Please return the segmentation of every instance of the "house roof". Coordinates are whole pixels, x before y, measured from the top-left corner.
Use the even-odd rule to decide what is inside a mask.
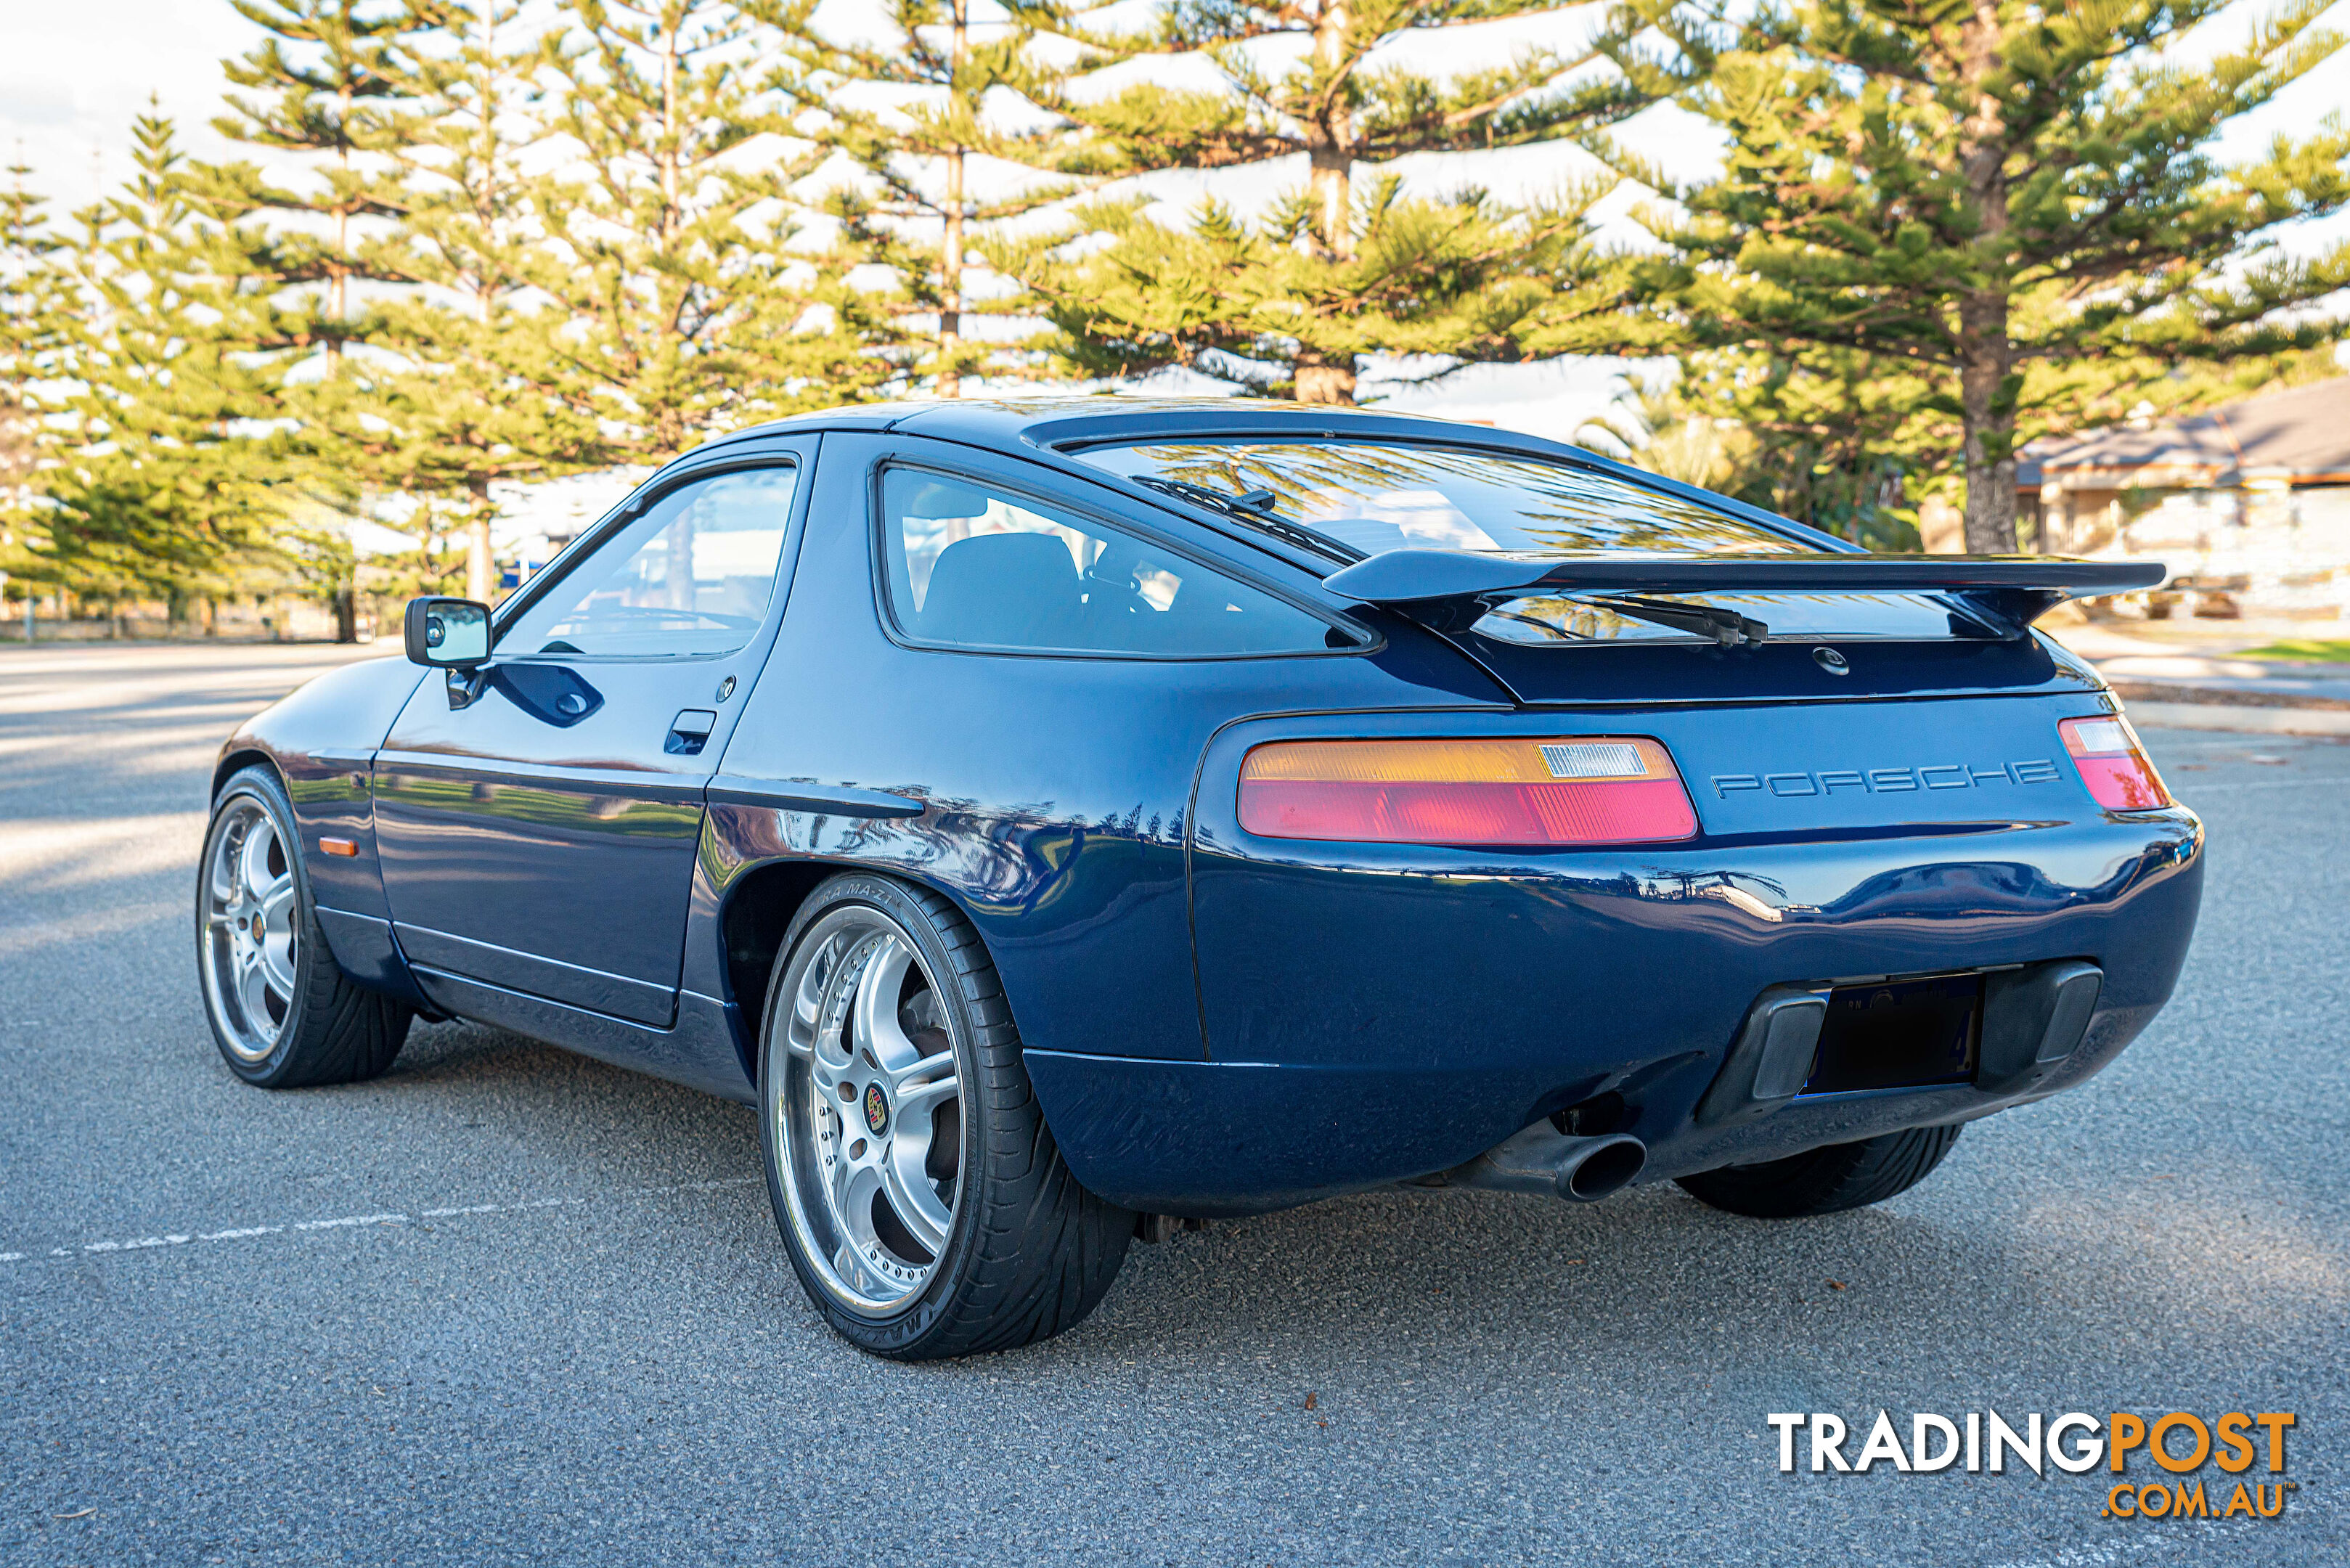
[[[2059,482],[2085,471],[2121,471],[2141,483],[2159,471],[2207,483],[2227,483],[2253,472],[2306,482],[2323,479],[2350,482],[2350,376],[2262,395],[2201,414],[2139,428],[2114,428],[2068,441],[2035,443],[2033,454],[2044,479]]]

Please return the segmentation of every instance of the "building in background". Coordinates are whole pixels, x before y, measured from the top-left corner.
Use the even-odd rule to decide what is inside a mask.
[[[2075,439],[2033,443],[2018,467],[2022,514],[2038,516],[2040,549],[2065,555],[2158,556],[2172,566],[2169,591],[2141,597],[2147,612],[2337,619],[2350,607],[2350,377],[2266,394],[2197,416],[2099,431]]]

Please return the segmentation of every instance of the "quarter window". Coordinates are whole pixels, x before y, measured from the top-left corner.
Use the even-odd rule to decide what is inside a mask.
[[[512,654],[605,657],[683,657],[730,652],[744,645],[760,625],[771,598],[797,474],[790,466],[721,474],[683,485],[652,504],[646,514],[601,545],[501,634],[500,647]]]
[[[977,649],[1194,658],[1319,650],[1330,646],[1333,628],[1305,611],[1142,539],[1090,522],[1080,524],[1028,498],[1016,499],[981,484],[914,470],[892,469],[882,478],[883,541],[890,609],[900,630],[922,642]]]

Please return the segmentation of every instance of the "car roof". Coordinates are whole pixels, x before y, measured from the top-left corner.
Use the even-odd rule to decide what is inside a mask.
[[[1558,443],[1519,432],[1440,417],[1243,398],[1151,398],[1118,395],[867,403],[802,414],[742,430],[717,439],[702,450],[768,435],[829,430],[898,431],[986,446],[1022,444],[1046,449],[1100,441],[1211,435],[1358,436],[1441,441],[1537,452],[1560,451]]]

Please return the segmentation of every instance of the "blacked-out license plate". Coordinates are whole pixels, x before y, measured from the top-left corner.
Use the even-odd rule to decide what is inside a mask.
[[[1982,982],[1981,975],[1958,975],[1879,984],[1842,987],[1831,991],[1813,1072],[1804,1094],[1840,1093],[1961,1083],[1972,1079],[1976,1071]]]

